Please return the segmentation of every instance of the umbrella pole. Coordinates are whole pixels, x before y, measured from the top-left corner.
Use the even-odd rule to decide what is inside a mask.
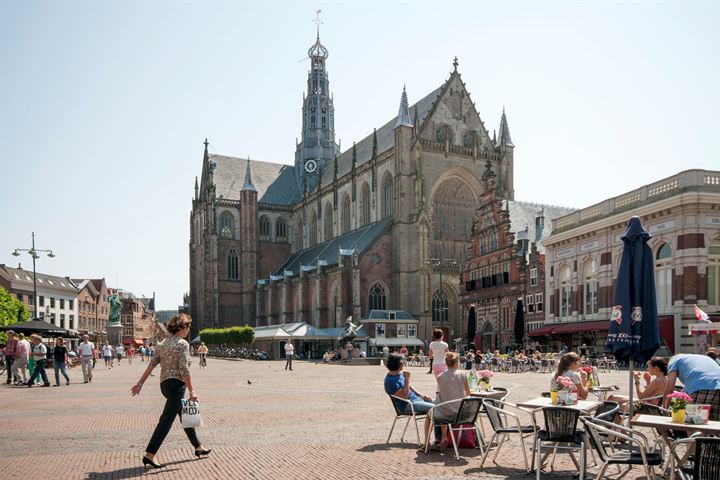
[[[633,415],[633,400],[634,388],[633,390],[634,382],[634,360],[631,358],[629,361],[629,389],[628,418],[628,427],[630,427],[630,423],[632,419]]]

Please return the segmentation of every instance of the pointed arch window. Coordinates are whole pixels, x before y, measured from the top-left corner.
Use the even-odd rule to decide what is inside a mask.
[[[260,240],[266,240],[264,241],[270,240],[270,221],[266,215],[262,215],[259,219],[259,232]]]
[[[228,211],[223,211],[220,216],[219,227],[221,237],[226,238],[234,238],[234,219],[232,214]]]
[[[658,250],[656,254],[655,270],[656,278],[656,290],[657,306],[660,311],[672,307],[672,251],[669,244],[663,243]]]
[[[342,225],[341,234],[345,234],[350,232],[351,228],[351,222],[350,199],[347,193],[343,198],[342,202],[342,206],[341,217]]]
[[[227,278],[230,280],[238,280],[238,258],[237,251],[233,248],[228,251],[227,258]]]
[[[311,216],[310,228],[309,235],[309,246],[313,246],[317,244],[317,239],[318,225],[317,214],[313,209]]]
[[[392,217],[394,212],[394,194],[393,181],[392,177],[389,173],[384,176],[382,187],[383,197],[383,203],[382,208],[383,218]]]
[[[371,223],[371,204],[370,189],[367,183],[364,183],[362,187],[361,200],[361,205],[360,226],[364,226]]]
[[[375,310],[386,310],[386,292],[383,286],[379,283],[375,283],[369,290],[368,305],[368,311]]]
[[[276,221],[275,231],[276,235],[276,239],[279,241],[287,241],[287,224],[283,218],[278,218]]]
[[[333,238],[333,209],[331,204],[327,203],[325,207],[324,218],[324,239],[325,241],[329,240]]]
[[[442,325],[448,321],[448,301],[447,296],[443,290],[437,290],[434,294],[432,300],[432,323]]]

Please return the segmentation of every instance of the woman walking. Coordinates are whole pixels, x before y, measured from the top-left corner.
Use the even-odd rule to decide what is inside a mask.
[[[60,386],[59,373],[61,372],[66,381],[66,385],[70,385],[70,380],[66,370],[66,366],[68,361],[68,351],[64,344],[64,339],[61,337],[56,337],[55,346],[53,352],[53,359],[54,357],[53,367],[55,375],[55,387]]]
[[[36,379],[42,378],[43,383],[43,387],[50,387],[51,385],[48,379],[45,368],[47,348],[45,346],[42,342],[42,337],[36,334],[31,336],[32,344],[31,350],[32,354],[31,356],[35,364],[32,374],[27,384],[31,388]]]
[[[190,400],[197,401],[198,397],[192,386],[191,378],[188,366],[190,360],[189,345],[185,338],[189,335],[191,320],[187,314],[180,314],[171,318],[167,325],[167,329],[171,336],[158,344],[155,352],[137,384],[130,389],[133,396],[137,395],[141,392],[142,386],[157,365],[161,364],[161,373],[160,384],[161,392],[166,399],[165,407],[147,447],[142,463],[151,468],[160,468],[163,466],[154,461],[155,456],[161,445],[171,428],[176,416],[181,415],[182,403],[186,389],[189,390]],[[184,428],[186,435],[195,449],[195,455],[199,457],[210,454],[211,450],[203,448],[197,436],[194,428]]]

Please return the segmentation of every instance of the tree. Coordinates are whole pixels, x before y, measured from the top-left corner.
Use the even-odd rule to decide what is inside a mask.
[[[30,315],[29,311],[21,301],[1,287],[0,288],[0,325],[7,325],[27,321]],[[4,332],[0,334],[0,342],[6,342],[6,337]]]

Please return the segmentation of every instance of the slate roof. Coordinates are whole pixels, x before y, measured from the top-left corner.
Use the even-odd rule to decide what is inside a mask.
[[[399,117],[396,116],[376,131],[377,139],[377,153],[379,154],[394,146],[394,129]],[[430,111],[433,104],[442,90],[443,84],[410,107],[410,114],[414,116],[417,107],[418,121],[421,125]],[[356,151],[357,167],[370,160],[372,156],[373,140],[373,135],[370,134],[355,144]],[[352,146],[338,157],[338,178],[351,171],[352,165]],[[332,164],[328,164],[322,176],[322,185],[327,185],[333,182],[333,169]]]
[[[283,276],[285,271],[292,271],[294,275],[298,275],[302,266],[317,266],[319,261],[328,266],[337,264],[340,250],[350,251],[357,250],[359,254],[364,253],[375,241],[381,235],[392,225],[392,219],[388,218],[361,228],[306,249],[295,252],[272,274],[276,276]]]
[[[257,189],[259,203],[282,205],[290,205],[301,196],[295,181],[294,166],[265,162],[254,160],[249,160],[253,186]],[[216,194],[217,198],[223,197],[224,199],[239,200],[240,192],[243,187],[248,160],[227,156],[210,154],[208,159],[216,165],[213,174],[213,181],[216,187]]]
[[[516,241],[519,237],[518,232],[524,232],[527,226],[528,232],[527,237],[531,242],[535,242],[535,222],[536,214],[542,210],[545,217],[543,231],[538,245],[537,246],[539,252],[544,253],[544,248],[542,245],[542,241],[552,234],[552,222],[551,220],[575,211],[576,209],[541,204],[537,204],[525,202],[509,201],[507,203],[510,214],[511,230],[515,235]]]
[[[77,287],[70,279],[36,272],[37,278],[38,289],[52,289],[77,295],[78,291]],[[0,263],[0,274],[11,282],[11,288],[18,288],[22,287],[31,290],[33,289],[33,275],[32,271],[27,271],[23,269],[10,267]]]

